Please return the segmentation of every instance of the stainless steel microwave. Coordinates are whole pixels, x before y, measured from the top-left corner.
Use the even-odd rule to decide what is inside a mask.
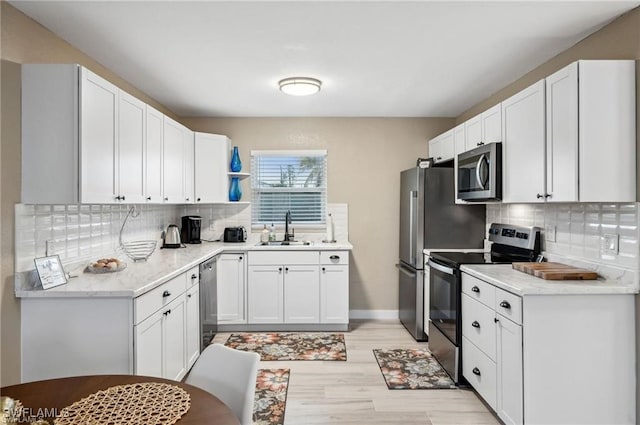
[[[501,200],[502,194],[502,152],[501,143],[488,143],[458,155],[458,181],[457,198],[462,200],[471,201],[496,201]]]

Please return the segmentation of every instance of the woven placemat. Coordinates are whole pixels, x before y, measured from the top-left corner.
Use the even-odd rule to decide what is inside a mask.
[[[155,424],[170,425],[176,423],[190,408],[190,395],[183,389],[177,386],[163,383],[145,382],[111,387],[105,390],[101,390],[82,399],[63,409],[58,417],[54,420],[54,425],[96,425],[109,424],[146,425]]]

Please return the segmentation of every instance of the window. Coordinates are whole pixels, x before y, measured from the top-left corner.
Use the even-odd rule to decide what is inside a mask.
[[[320,227],[325,223],[326,209],[326,188],[327,152],[314,150],[292,151],[251,151],[252,224],[260,228],[265,224],[277,223],[284,224],[286,211],[291,211],[292,221],[296,227]]]

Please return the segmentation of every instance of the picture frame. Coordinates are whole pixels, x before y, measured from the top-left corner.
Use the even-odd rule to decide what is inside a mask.
[[[58,255],[53,255],[34,259],[35,266],[43,289],[48,289],[68,283],[67,281],[66,275]]]

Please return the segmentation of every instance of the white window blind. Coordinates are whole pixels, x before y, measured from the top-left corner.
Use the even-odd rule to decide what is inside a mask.
[[[286,211],[291,211],[292,220],[295,227],[316,227],[321,226],[325,223],[327,190],[327,151],[309,150],[301,151],[251,151],[252,224],[258,226],[284,223]]]

